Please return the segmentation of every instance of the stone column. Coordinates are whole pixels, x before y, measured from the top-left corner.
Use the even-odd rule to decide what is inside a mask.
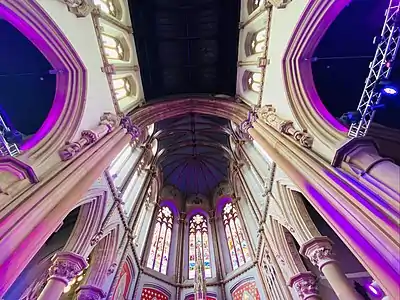
[[[300,300],[319,300],[322,298],[319,296],[318,289],[316,280],[316,276],[310,272],[303,272],[297,274],[290,278],[288,285],[294,289],[299,297]]]
[[[88,266],[86,259],[79,255],[72,252],[58,252],[52,259],[53,263],[49,270],[49,274],[50,276],[45,287],[39,296],[38,300],[48,300],[50,299],[55,300],[59,299],[64,289],[73,278],[80,272]]]
[[[341,270],[336,260],[333,258],[332,243],[327,237],[316,237],[305,243],[300,247],[300,252],[303,256],[308,257],[313,264],[319,268],[319,269],[324,275],[340,300],[364,300],[354,289],[343,272]]]
[[[96,286],[92,285],[85,285],[80,287],[79,287],[77,291],[77,300],[98,300],[103,299],[106,295],[106,293],[100,288]]]

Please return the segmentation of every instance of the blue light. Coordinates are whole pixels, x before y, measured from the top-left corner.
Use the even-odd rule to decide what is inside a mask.
[[[382,89],[382,91],[383,93],[390,96],[393,96],[398,94],[398,92],[397,88],[396,88],[392,86],[387,86]]]

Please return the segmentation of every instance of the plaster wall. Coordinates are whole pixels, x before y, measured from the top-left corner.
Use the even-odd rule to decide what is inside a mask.
[[[176,288],[172,285],[170,285],[164,282],[145,274],[143,274],[140,279],[139,283],[138,283],[136,299],[141,299],[140,296],[143,289],[145,287],[149,285],[153,288],[160,287],[158,288],[162,291],[167,291],[170,295],[170,300],[175,299],[176,299]]]

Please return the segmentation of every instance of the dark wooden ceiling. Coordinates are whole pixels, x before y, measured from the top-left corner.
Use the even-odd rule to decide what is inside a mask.
[[[151,102],[159,98],[179,94],[223,94],[234,95],[236,87],[237,51],[238,37],[239,7],[239,1],[225,0],[130,0],[131,16],[146,101]]]

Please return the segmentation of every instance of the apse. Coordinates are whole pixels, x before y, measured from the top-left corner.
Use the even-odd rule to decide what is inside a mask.
[[[164,179],[164,184],[177,187],[185,197],[192,195],[204,195],[210,197],[218,183],[227,179],[228,161],[231,155],[229,148],[227,147],[228,141],[228,121],[224,119],[192,113],[184,116],[165,120],[156,124],[157,131],[156,135],[159,142],[159,162],[162,168]]]
[[[2,68],[0,72],[0,113],[7,127],[22,134],[23,140],[36,133],[42,125],[47,117],[52,106],[55,94],[56,82],[55,74],[51,74],[52,67],[45,57],[36,47],[36,46],[12,25],[6,21],[0,19],[0,43],[4,46],[0,48],[0,64]]]
[[[386,10],[390,0],[377,1],[373,0],[356,0],[349,3],[330,26],[317,47],[312,58],[312,72],[317,91],[322,102],[331,114],[338,119],[345,113],[356,110],[362,94],[369,71],[369,65],[373,58],[378,45],[373,43],[374,37],[380,36],[384,22]],[[374,122],[393,128],[400,128],[398,120],[398,114],[400,110],[400,97],[384,97],[383,101],[387,108],[379,111],[375,114]],[[395,61],[390,80],[400,83],[400,65]]]

